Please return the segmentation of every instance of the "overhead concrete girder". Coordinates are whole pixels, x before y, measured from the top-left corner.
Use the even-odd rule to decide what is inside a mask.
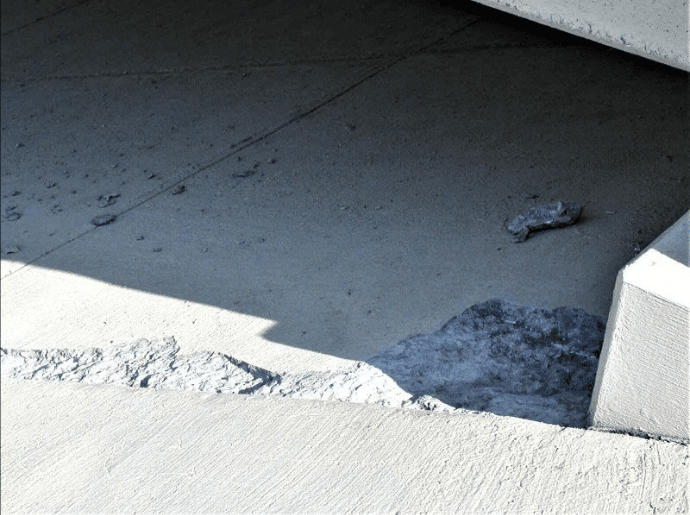
[[[556,0],[475,0],[479,3],[567,32],[634,54],[681,69],[690,71],[690,32],[690,6],[686,0],[637,0],[633,2],[625,0]]]

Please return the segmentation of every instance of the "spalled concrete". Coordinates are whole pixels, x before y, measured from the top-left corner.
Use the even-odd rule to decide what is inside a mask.
[[[432,334],[412,337],[369,359],[368,363],[356,362],[326,371],[307,371],[278,374],[218,353],[204,351],[182,356],[173,337],[150,342],[146,340],[99,349],[2,350],[2,377],[12,379],[67,381],[89,384],[116,384],[133,387],[343,401],[378,404],[389,407],[451,411],[455,408],[485,411],[567,426],[583,427],[604,334],[604,321],[580,310],[565,309],[549,310],[513,306],[497,299],[473,306]]]

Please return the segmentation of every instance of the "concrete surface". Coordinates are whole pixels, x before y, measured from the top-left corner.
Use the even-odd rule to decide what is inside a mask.
[[[375,406],[142,389],[7,380],[2,387],[2,505],[4,513],[482,513],[685,513],[688,509],[686,484],[689,459],[687,446],[628,436],[573,429],[488,414],[459,415],[387,409]]]
[[[690,71],[690,6],[687,1],[677,0],[608,0],[604,2],[595,0],[478,0],[480,3],[583,37],[681,69]]]
[[[619,272],[612,306],[593,393],[589,418],[591,426],[621,431],[664,436],[690,442],[690,257],[690,210],[685,215],[659,237],[641,254]]]
[[[606,317],[617,271],[687,210],[690,164],[687,73],[470,3],[455,6],[413,1],[272,3],[63,1],[19,2],[2,1],[1,167],[2,171],[2,349],[82,349],[174,337],[183,354],[211,350],[280,374],[333,369],[366,359],[413,335],[431,333],[469,307],[492,298],[540,308],[572,307]],[[261,404],[228,395],[207,402],[233,404],[229,418],[254,405],[260,414],[235,419],[247,445],[214,462],[218,427],[179,412],[189,394],[3,381],[2,509],[41,509],[38,486],[47,475],[64,511],[90,511],[103,497],[85,483],[68,481],[83,462],[115,490],[104,511],[121,511],[119,491],[132,491],[125,472],[133,466],[151,468],[137,479],[141,496],[157,500],[153,492],[185,491],[198,481],[176,473],[163,482],[152,472],[171,462],[168,455],[145,443],[152,427],[126,415],[120,425],[107,425],[110,394],[126,403],[169,396],[174,404],[155,422],[173,431],[178,420],[209,446],[190,452],[182,470],[196,458],[219,464],[216,472],[246,462],[243,474],[262,486],[281,459],[261,461],[279,434],[299,435],[304,423],[358,463],[321,493],[274,484],[283,511],[301,511],[298,498],[342,511],[373,511],[369,471],[392,468],[401,451],[368,459],[369,450],[382,444],[343,421],[359,412],[373,426],[408,412],[284,399]],[[420,485],[417,504],[397,503],[402,511],[464,506],[481,511],[504,485],[506,498],[522,498],[520,480],[529,478],[532,497],[551,506],[599,507],[627,512],[633,497],[640,512],[688,506],[680,486],[688,450],[673,443],[580,431],[502,416],[488,433],[513,436],[501,449],[509,463],[457,462],[458,476],[410,465],[405,485]],[[533,205],[580,202],[585,210],[577,225],[535,234],[523,243],[513,243],[504,223]],[[577,444],[564,462],[550,458],[513,468],[552,431],[597,441],[591,469]],[[131,436],[133,444],[121,446],[124,466],[104,467],[87,448],[104,431]],[[486,433],[475,418],[454,414],[446,439]],[[377,498],[391,499],[390,508],[417,487],[377,484]],[[661,468],[641,467],[618,443],[658,456]],[[594,491],[553,482],[566,463]],[[431,431],[416,437],[433,454],[448,442]],[[55,430],[61,436],[51,451],[34,444]],[[447,488],[431,502],[435,475],[440,472]],[[114,223],[96,227],[90,221],[101,214],[117,215]],[[41,400],[52,403],[57,392],[69,392],[65,401],[46,411]],[[432,412],[427,420],[442,427],[448,415]],[[183,497],[178,511],[195,511],[192,497]],[[320,471],[317,452],[307,470]],[[579,506],[572,500],[593,491]],[[107,479],[114,470],[123,481]]]

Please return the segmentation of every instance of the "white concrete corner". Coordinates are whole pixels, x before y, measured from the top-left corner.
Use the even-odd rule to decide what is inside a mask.
[[[597,428],[690,441],[690,210],[659,237],[641,254],[622,269],[618,275],[589,412],[589,425]]]
[[[609,46],[684,70],[690,70],[690,6],[686,0],[639,0],[632,2],[625,0],[611,0],[604,2],[593,0],[560,0],[548,2],[544,0],[474,0],[479,3],[505,11]]]

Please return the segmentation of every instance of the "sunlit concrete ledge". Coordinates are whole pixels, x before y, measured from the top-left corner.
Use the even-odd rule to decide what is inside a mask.
[[[642,253],[619,272],[589,412],[590,425],[597,428],[690,441],[690,247],[690,210],[659,237]]]
[[[480,3],[567,32],[634,54],[681,69],[690,71],[690,6],[687,1],[677,0],[609,0],[605,2],[597,0],[474,0]]]

